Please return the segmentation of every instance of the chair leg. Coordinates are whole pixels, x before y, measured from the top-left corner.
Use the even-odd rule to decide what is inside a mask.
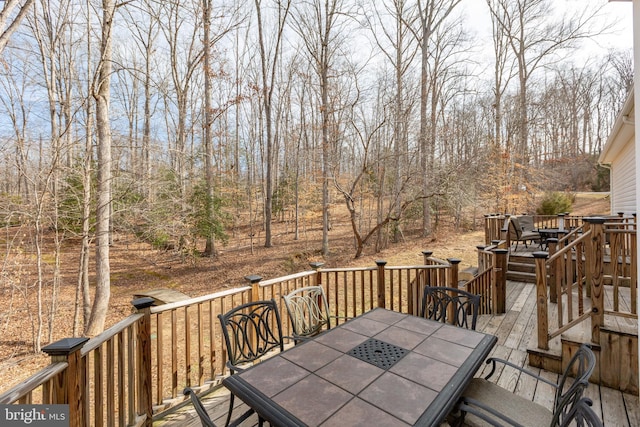
[[[230,394],[229,403],[230,401],[229,406],[227,417],[225,424],[225,427],[228,427],[230,423],[231,418],[233,409],[235,395],[232,393]]]

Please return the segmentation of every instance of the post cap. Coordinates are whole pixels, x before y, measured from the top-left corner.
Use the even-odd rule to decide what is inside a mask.
[[[605,224],[603,223],[607,220],[603,217],[588,217],[583,219],[585,221],[592,224]]]
[[[533,254],[532,254],[534,258],[548,258],[548,252],[542,251],[535,251],[537,252],[533,252]]]
[[[262,277],[258,275],[248,275],[243,278],[251,283],[255,283],[258,282],[262,280]]]
[[[153,298],[147,297],[140,297],[142,298],[137,298],[131,301],[131,303],[136,309],[140,310],[154,305],[155,301]]]
[[[312,269],[317,270],[321,268],[325,264],[322,262],[310,262],[309,264]]]
[[[68,355],[72,353],[84,345],[90,338],[84,337],[73,337],[71,338],[65,338],[57,341],[46,346],[41,350],[50,356],[64,355]]]

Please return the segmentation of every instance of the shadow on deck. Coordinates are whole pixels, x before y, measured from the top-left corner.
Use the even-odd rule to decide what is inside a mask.
[[[536,296],[534,285],[518,281],[507,281],[507,313],[500,315],[481,315],[478,320],[477,330],[498,336],[498,341],[491,355],[505,359],[520,366],[526,366],[530,370],[553,382],[557,382],[558,374],[528,366],[527,348],[531,345],[530,341],[536,333],[536,317],[535,308]],[[640,425],[640,405],[638,396],[594,384],[590,384],[584,394],[594,401],[593,408],[603,421],[605,426],[618,427],[632,427]],[[493,375],[491,380],[500,386],[549,408],[553,405],[554,389],[544,383],[532,381],[530,377],[521,376],[516,370],[507,367]],[[217,426],[223,426],[228,406],[228,392],[223,386],[204,397],[204,403]],[[192,406],[188,404],[154,422],[154,426],[199,426],[200,422]],[[258,417],[254,416],[241,425],[246,426],[256,426]],[[475,375],[480,376],[485,375],[482,369]],[[241,414],[241,408],[237,408],[237,414]],[[243,405],[237,398],[238,404]]]

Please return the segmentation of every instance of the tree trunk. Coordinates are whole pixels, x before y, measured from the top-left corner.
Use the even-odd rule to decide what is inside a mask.
[[[96,215],[96,289],[90,318],[85,328],[85,335],[93,336],[103,332],[110,298],[110,258],[109,258],[111,186],[111,136],[109,114],[110,92],[110,79],[112,68],[112,40],[111,33],[115,4],[115,0],[102,0],[103,13],[101,51],[98,85],[95,95],[96,101],[96,121],[98,140],[98,187]]]

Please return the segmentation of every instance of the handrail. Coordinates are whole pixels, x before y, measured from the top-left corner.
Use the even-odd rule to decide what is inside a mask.
[[[149,425],[168,409],[184,401],[181,391],[186,385],[202,389],[218,386],[221,377],[227,375],[225,355],[217,315],[254,298],[279,300],[281,296],[299,287],[318,284],[325,288],[331,311],[353,317],[379,305],[406,313],[418,314],[420,297],[425,286],[457,286],[459,259],[440,260],[424,250],[424,265],[386,266],[386,261],[376,261],[376,266],[352,268],[324,268],[318,263],[311,264],[314,269],[264,281],[260,276],[246,276],[249,285],[154,307],[152,298],[140,298],[133,301],[137,311],[91,339],[70,339],[70,347],[66,353],[52,352],[52,364],[1,395],[3,403],[24,403],[37,401],[32,390],[42,388],[42,401],[49,403],[70,403],[70,426],[97,425]],[[285,335],[290,335],[290,323],[286,311],[280,306]]]
[[[136,323],[142,316],[142,314],[134,313],[104,331],[98,335],[90,339],[81,349],[81,354],[84,356],[96,349],[101,345],[105,343],[119,333],[124,331]]]
[[[69,364],[66,362],[59,362],[55,363],[52,363],[15,386],[4,393],[0,394],[0,404],[10,404],[15,402],[30,394],[36,389],[53,380],[67,368]]]
[[[577,234],[584,233],[584,225],[582,225],[571,230],[566,234],[559,238],[558,242],[562,245],[565,241],[570,240],[572,240],[575,235]]]
[[[235,294],[251,289],[250,285],[245,287],[235,288],[227,290],[188,299],[165,304],[158,306],[152,307],[151,310],[152,313],[159,313],[165,311],[173,310],[179,308],[212,300],[213,299],[227,296]]]
[[[590,237],[592,233],[590,229],[589,231],[584,232],[581,236],[567,244],[561,247],[562,249],[552,254],[547,261],[547,265],[551,265],[555,260],[565,255],[573,249],[579,245],[585,243],[586,239]],[[558,245],[563,241],[567,241],[563,239],[558,239]]]
[[[599,343],[600,337],[599,332],[605,321],[605,314],[627,318],[637,318],[637,254],[636,225],[633,219],[620,217],[615,220],[608,218],[584,218],[585,223],[560,239],[550,239],[548,251],[534,253],[535,258],[544,262],[536,262],[536,282],[538,298],[538,348],[548,349],[550,340],[562,334],[572,327],[590,318],[592,322],[591,342]],[[629,312],[621,309],[620,298],[622,287],[629,287]],[[549,312],[553,307],[551,303],[556,304],[557,314],[552,316]],[[605,289],[612,297],[605,301],[604,295]],[[592,307],[585,306],[585,300]]]

